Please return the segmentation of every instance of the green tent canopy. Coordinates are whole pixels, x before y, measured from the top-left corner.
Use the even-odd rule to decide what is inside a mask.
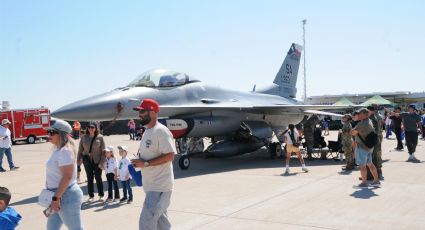
[[[356,105],[345,97],[342,97],[342,98],[333,104],[333,105],[344,106],[352,106]]]
[[[359,105],[362,106],[369,106],[373,104],[382,105],[394,105],[394,103],[384,98],[379,95],[375,95]]]

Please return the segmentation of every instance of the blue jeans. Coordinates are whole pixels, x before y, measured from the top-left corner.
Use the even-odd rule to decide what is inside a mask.
[[[3,156],[5,153],[8,161],[9,167],[11,169],[15,167],[13,163],[11,148],[11,147],[9,148],[0,148],[0,169],[3,169],[2,164]]]
[[[390,138],[388,137],[392,135],[392,130],[390,125],[386,125],[386,138]]]
[[[131,179],[126,180],[128,181],[121,181],[121,183],[123,190],[123,198],[127,198],[128,197],[129,199],[133,199],[132,189],[131,186],[130,181],[131,183]],[[128,195],[127,197],[127,193],[128,191]]]
[[[136,134],[135,130],[136,129],[129,129],[130,140],[135,140],[135,132]]]
[[[83,193],[79,186],[75,184],[67,188],[67,189],[62,196],[61,204],[61,208],[59,212],[51,215],[48,217],[47,226],[47,230],[59,230],[63,223],[70,230],[82,230],[83,228],[81,221],[81,208]],[[51,190],[55,192],[55,189]]]
[[[163,230],[167,230],[171,229],[171,224],[168,217],[167,210],[169,206],[172,192],[171,191],[167,192],[151,192],[146,192],[145,202],[144,200],[143,208],[139,220],[139,230],[147,230],[152,229]]]

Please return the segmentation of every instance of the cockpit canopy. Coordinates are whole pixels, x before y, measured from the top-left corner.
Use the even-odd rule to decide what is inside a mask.
[[[194,82],[200,82],[184,73],[180,72],[171,71],[163,69],[156,69],[145,72],[139,76],[128,85],[128,87],[171,87],[183,85],[188,84]]]

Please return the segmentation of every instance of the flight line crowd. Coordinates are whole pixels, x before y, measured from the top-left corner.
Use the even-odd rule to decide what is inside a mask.
[[[130,161],[127,146],[117,146],[120,159],[115,158],[113,146],[106,146],[103,137],[99,132],[99,126],[95,123],[90,123],[86,131],[82,133],[79,123],[74,123],[74,130],[66,121],[56,119],[48,130],[48,138],[54,149],[46,164],[46,175],[45,188],[41,191],[38,203],[46,208],[43,212],[48,219],[46,229],[51,230],[59,230],[63,224],[69,229],[76,230],[84,229],[81,219],[81,208],[83,196],[83,192],[78,184],[79,172],[78,166],[83,165],[87,176],[88,199],[87,203],[95,202],[94,185],[95,179],[99,201],[106,202],[112,202],[116,201],[130,203],[134,200],[131,185],[131,177],[135,180],[137,185],[143,184],[143,189],[146,195],[138,223],[140,229],[171,229],[171,224],[168,219],[167,210],[170,203],[174,180],[172,161],[176,152],[173,136],[167,127],[158,122],[157,118],[160,108],[159,103],[152,99],[144,99],[138,107],[133,108],[138,114],[142,125],[146,127],[137,152]],[[11,198],[11,193],[8,188],[0,187],[0,230],[15,229],[22,217],[9,205]],[[104,170],[108,184],[108,196],[105,201],[102,174]],[[8,143],[7,148],[11,149],[10,131],[8,135],[1,136],[0,144]],[[72,134],[81,136],[78,148],[72,138]],[[2,126],[5,130],[10,121],[2,121]],[[120,181],[122,189],[122,198],[120,194],[117,181]],[[141,174],[135,171],[140,168]],[[17,166],[12,165],[12,169]]]
[[[136,157],[130,160],[126,146],[117,146],[121,159],[115,157],[113,146],[106,146],[103,137],[99,132],[99,124],[90,123],[86,131],[82,132],[79,123],[75,123],[73,129],[66,121],[56,120],[48,130],[49,141],[55,147],[46,164],[46,185],[39,197],[49,194],[44,213],[48,219],[47,229],[60,229],[63,224],[69,229],[83,229],[81,218],[81,208],[83,193],[78,183],[80,179],[80,170],[78,166],[83,165],[87,176],[88,198],[87,202],[94,202],[94,179],[100,201],[111,202],[115,201],[131,203],[133,199],[131,184],[131,177],[137,180],[137,173],[130,168],[140,168],[142,173],[143,187],[146,195],[139,219],[139,229],[171,229],[171,224],[168,219],[167,210],[170,203],[174,180],[172,163],[176,150],[171,132],[156,120],[161,106],[154,100],[145,98],[138,107],[134,108],[138,113],[141,122],[146,128],[141,136],[140,146]],[[395,149],[402,152],[404,148],[402,140],[405,139],[409,155],[408,161],[419,162],[415,155],[419,132],[425,139],[425,109],[419,113],[413,105],[409,105],[406,112],[401,112],[401,107],[391,111],[385,109],[385,118],[379,114],[377,104],[361,109],[351,114],[345,114],[342,118],[343,127],[340,131],[338,144],[345,156],[346,162],[345,170],[352,170],[359,165],[362,181],[358,187],[378,186],[383,179],[382,166],[382,150],[383,132],[385,128],[387,138],[394,132],[398,143]],[[287,154],[285,174],[290,173],[289,165],[292,152],[298,155],[304,172],[308,172],[300,150],[304,145],[309,160],[313,160],[312,153],[318,145],[322,147],[326,144],[322,135],[322,129],[318,125],[320,121],[318,115],[313,115],[298,125],[290,124],[287,131],[282,134]],[[15,229],[22,217],[9,204],[12,194],[6,187],[0,187],[0,228],[6,230]],[[10,132],[8,128],[9,122],[6,118],[0,125],[0,168],[2,172],[6,171],[2,166],[1,161],[5,152],[11,170],[17,169],[12,160]],[[108,184],[108,197],[104,201],[104,193],[102,171],[105,171]],[[135,122],[131,120],[128,125],[130,130],[130,139],[134,139]],[[81,138],[78,149],[71,137],[71,133]],[[324,128],[326,136],[329,124],[325,122]],[[118,187],[118,180],[122,188],[122,198]],[[368,185],[368,179],[373,181]],[[327,157],[321,154],[322,159]],[[301,143],[302,138],[305,142]]]
[[[425,109],[418,111],[414,105],[409,105],[406,112],[402,112],[400,107],[395,108],[393,112],[384,107],[384,118],[378,113],[379,105],[372,105],[349,114],[342,115],[342,127],[340,130],[337,143],[337,150],[345,154],[346,165],[343,170],[350,171],[359,165],[361,176],[361,182],[357,187],[380,186],[380,180],[384,179],[382,168],[382,150],[383,132],[385,129],[386,138],[392,135],[393,130],[397,140],[397,145],[394,150],[403,151],[404,147],[402,141],[404,138],[407,146],[409,156],[407,161],[412,162],[420,162],[415,155],[416,147],[418,143],[419,134],[423,133],[421,138],[425,140]],[[319,148],[322,159],[326,159],[326,152],[322,152],[320,149],[327,146],[322,135],[322,130],[319,124],[320,120],[318,116],[312,114],[309,118],[297,125],[290,124],[288,130],[283,133],[286,150],[287,154],[285,174],[289,174],[289,160],[292,153],[296,153],[301,162],[303,171],[308,172],[302,156],[300,147],[304,145],[308,160],[313,160],[312,154],[314,147]],[[369,185],[367,180],[373,180]]]

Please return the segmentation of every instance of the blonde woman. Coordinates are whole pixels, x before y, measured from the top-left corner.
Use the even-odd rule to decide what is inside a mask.
[[[71,126],[66,122],[62,120],[55,120],[54,122],[48,130],[48,136],[49,142],[53,144],[54,148],[52,153],[46,164],[46,185],[47,189],[54,192],[50,206],[51,213],[48,217],[47,226],[47,230],[59,230],[63,223],[68,229],[77,230],[83,229],[81,221],[81,207],[83,194],[81,189],[77,184],[77,157],[74,143],[73,142],[69,135],[72,131]]]

